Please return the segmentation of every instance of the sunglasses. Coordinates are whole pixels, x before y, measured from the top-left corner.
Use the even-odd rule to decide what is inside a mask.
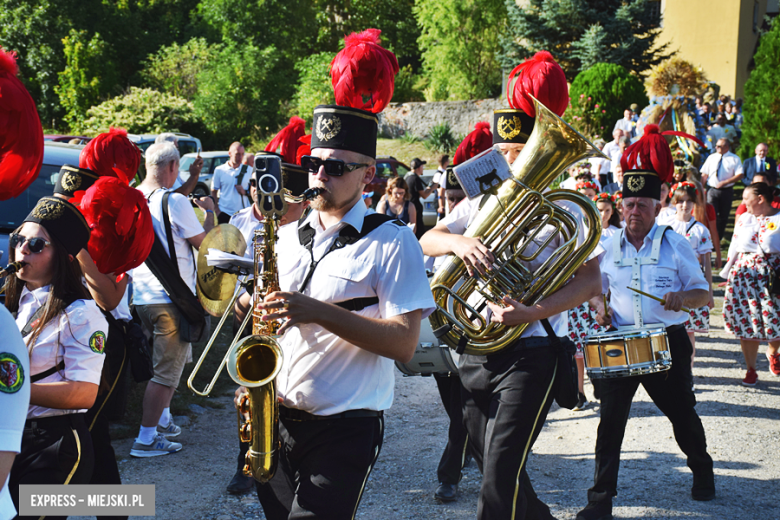
[[[14,233],[9,236],[9,245],[13,248],[21,247],[26,241],[31,252],[34,253],[39,253],[43,250],[45,246],[50,246],[52,243],[40,237],[28,238],[20,234]]]
[[[342,160],[330,159],[323,160],[317,157],[306,155],[301,157],[301,166],[310,173],[315,174],[319,171],[320,167],[324,166],[325,173],[329,176],[337,177],[342,176],[345,172],[351,172],[370,165],[366,163],[346,163]]]

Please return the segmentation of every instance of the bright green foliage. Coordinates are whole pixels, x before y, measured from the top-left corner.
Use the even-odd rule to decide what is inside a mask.
[[[333,58],[333,53],[323,52],[308,57],[301,60],[295,65],[295,69],[299,75],[295,93],[292,100],[291,115],[296,115],[304,119],[310,126],[313,116],[313,110],[317,105],[336,103],[330,76],[330,64]]]
[[[161,48],[144,62],[145,68],[141,71],[141,75],[146,85],[156,90],[189,100],[193,99],[198,89],[197,75],[206,68],[215,58],[220,50],[217,45],[209,45],[205,38],[194,38],[180,46],[176,43]]]
[[[497,96],[501,89],[501,70],[495,55],[500,48],[498,35],[506,30],[506,11],[502,0],[418,0],[415,10],[422,33],[418,41],[423,54],[423,63],[427,84],[424,95],[428,101],[445,100],[478,99]]]
[[[762,142],[767,143],[769,148],[768,155],[776,158],[780,157],[780,127],[777,122],[780,118],[780,23],[775,20],[769,30],[761,36],[758,50],[754,58],[756,66],[745,85],[743,112],[744,122],[742,126],[741,147],[739,153],[740,157],[749,157],[753,155],[756,145]]]
[[[623,111],[633,103],[643,107],[647,105],[648,101],[642,81],[623,67],[612,63],[599,63],[577,75],[570,87],[571,106],[564,115],[565,120],[590,137],[602,136],[611,141],[610,135],[616,121],[623,117]]]
[[[424,101],[424,93],[416,87],[420,78],[412,72],[412,65],[407,65],[401,68],[395,79],[395,87],[392,102],[401,102]]]
[[[113,98],[89,109],[87,113],[88,117],[77,129],[82,132],[92,135],[108,131],[110,126],[125,128],[131,133],[159,133],[169,131],[182,131],[187,132],[198,125],[193,104],[184,99],[150,89],[142,89],[131,86],[127,94]]]
[[[431,128],[427,138],[424,143],[425,147],[436,152],[448,154],[455,151],[462,139],[458,136],[454,135],[448,123],[444,122]]]
[[[89,39],[86,31],[78,31],[72,28],[69,35],[62,40],[67,64],[64,71],[59,73],[59,85],[54,89],[60,99],[60,103],[66,109],[65,120],[72,126],[77,126],[78,122],[85,118],[87,110],[98,102],[99,98],[109,92],[114,86],[117,80],[116,73],[107,45],[97,33]]]
[[[540,50],[549,50],[562,67],[570,81],[577,73],[599,62],[620,64],[635,74],[643,74],[651,67],[668,58],[668,44],[656,47],[656,41],[660,32],[660,20],[658,11],[651,8],[657,0],[527,0],[521,8],[514,0],[505,0],[509,22],[507,31],[501,35],[500,62],[507,71]]]
[[[197,115],[211,132],[217,134],[228,143],[268,135],[281,123],[280,104],[292,94],[292,83],[279,68],[280,56],[274,46],[260,49],[252,45],[240,45],[230,44],[221,49],[215,60],[197,76],[198,90],[193,101]]]

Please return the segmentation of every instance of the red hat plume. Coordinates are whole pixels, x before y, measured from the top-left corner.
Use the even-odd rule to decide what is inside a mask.
[[[625,150],[620,160],[624,174],[632,170],[651,170],[655,172],[662,182],[669,182],[673,177],[674,166],[673,159],[668,143],[659,130],[658,126],[654,124],[645,125],[643,136]]]
[[[300,144],[299,139],[305,135],[305,122],[301,117],[293,116],[290,120],[288,125],[278,132],[265,148],[265,151],[274,152],[279,151],[283,157],[284,162],[289,163],[294,163],[296,156],[297,150]]]
[[[128,186],[122,181],[113,177],[101,177],[86,192],[81,202],[80,210],[85,217],[91,230],[88,250],[99,270],[104,274],[113,273],[118,275],[136,267],[145,261],[151,250],[154,239],[152,219],[146,200],[141,192]]]
[[[530,116],[535,117],[535,109],[531,96],[537,99],[546,107],[559,116],[563,115],[569,103],[568,88],[564,72],[548,51],[539,51],[532,57],[514,68],[509,75],[506,94],[509,105],[513,108],[521,110]]]
[[[19,196],[37,177],[41,168],[43,157],[43,131],[34,101],[17,76],[18,70],[15,52],[6,52],[0,47],[0,201]]]
[[[126,130],[112,127],[108,133],[102,133],[90,141],[81,152],[78,165],[83,168],[89,168],[100,176],[116,177],[127,184],[134,178],[140,165],[141,151],[135,144],[128,139]]]
[[[487,122],[479,122],[475,125],[475,129],[465,137],[456,150],[453,161],[453,165],[458,165],[486,150],[492,146],[492,134],[490,130],[490,124]]]
[[[378,113],[385,108],[393,97],[395,76],[399,71],[399,66],[395,55],[379,45],[381,31],[377,29],[367,29],[360,33],[353,33],[345,37],[345,46],[332,60],[330,68],[336,103],[341,106],[356,108]],[[363,101],[363,95],[368,97],[367,102]]]
[[[301,158],[305,155],[311,155],[311,134],[306,134],[298,139],[299,145],[296,152],[295,162],[296,166],[301,164]]]

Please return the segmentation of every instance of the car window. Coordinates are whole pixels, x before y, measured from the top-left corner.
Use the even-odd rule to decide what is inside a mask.
[[[411,170],[406,168],[401,164],[396,164],[396,168],[398,176],[401,177],[405,177]]]
[[[179,140],[178,143],[178,148],[181,156],[188,153],[195,153],[198,151],[195,141]]]
[[[186,157],[182,157],[180,161],[179,167],[179,171],[189,171],[190,165],[195,161],[196,157],[194,156],[190,156]],[[204,165],[204,171],[205,169],[205,163]]]
[[[145,153],[148,148],[153,144],[154,144],[154,141],[145,141],[147,142],[136,143],[136,144],[141,150],[141,151]]]
[[[0,202],[0,230],[7,231],[11,231],[19,227],[41,197],[52,195],[54,185],[61,167],[43,164],[38,177],[19,197]]]
[[[208,158],[204,158],[204,164],[200,174],[204,174],[213,173],[214,167],[214,159]]]
[[[213,159],[212,168],[210,171],[213,172],[215,168],[224,164],[228,162],[229,158],[229,156],[225,156],[223,157],[216,157]]]
[[[376,165],[376,176],[379,177],[385,177],[385,178],[393,176],[393,172],[390,163],[382,162],[378,162]]]

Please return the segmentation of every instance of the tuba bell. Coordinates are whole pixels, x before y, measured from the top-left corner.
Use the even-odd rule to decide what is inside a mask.
[[[464,261],[452,254],[436,272],[431,282],[431,289],[438,308],[429,318],[436,335],[453,349],[473,355],[488,355],[509,346],[520,338],[527,325],[509,326],[489,322],[482,314],[488,301],[503,306],[502,299],[505,295],[526,305],[533,305],[565,284],[599,243],[601,232],[601,217],[592,201],[582,194],[567,190],[556,190],[542,195],[543,191],[569,166],[582,159],[603,155],[592,143],[534,98],[536,113],[535,126],[527,143],[512,166],[512,176],[501,185],[496,196],[489,197],[463,236],[479,237],[495,256],[495,264],[483,274],[476,271],[469,277]],[[579,207],[584,215],[587,234],[584,244],[577,246],[577,240],[581,223],[577,216],[555,204],[556,201],[566,201]],[[537,257],[560,233],[561,244],[549,258],[532,270],[528,263],[540,263]]]

